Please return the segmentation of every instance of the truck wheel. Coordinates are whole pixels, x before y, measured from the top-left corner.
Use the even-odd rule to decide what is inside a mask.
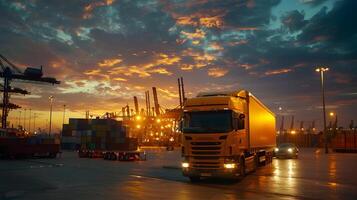
[[[254,173],[256,171],[259,165],[259,163],[257,155],[254,155],[253,164],[254,164],[253,171]]]
[[[49,158],[56,158],[57,154],[58,153],[50,153],[49,156]]]
[[[245,176],[245,168],[244,157],[241,157],[239,161],[239,168],[240,166],[239,171],[239,175],[240,173],[239,177],[242,178]]]
[[[190,179],[190,181],[194,183],[195,182],[199,182],[200,181],[200,177],[196,176],[192,176],[188,178]]]

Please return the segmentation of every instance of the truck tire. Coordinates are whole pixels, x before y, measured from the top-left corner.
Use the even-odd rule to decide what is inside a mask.
[[[259,165],[258,156],[256,155],[254,155],[254,158],[253,161],[254,159],[253,164],[254,164],[253,171],[254,173],[256,171]]]
[[[192,183],[199,182],[200,181],[200,177],[196,176],[190,176],[189,178]]]
[[[244,157],[241,157],[239,161],[239,175],[240,173],[239,178],[243,178],[245,175],[245,166]]]
[[[57,153],[49,153],[49,158],[56,158],[57,157]]]

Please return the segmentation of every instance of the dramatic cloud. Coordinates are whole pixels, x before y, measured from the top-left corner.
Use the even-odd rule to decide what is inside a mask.
[[[327,66],[331,69],[326,75],[326,101],[330,108],[341,114],[341,122],[357,118],[351,110],[356,110],[357,74],[357,38],[356,13],[357,1],[309,0],[292,1],[288,0],[224,0],[171,1],[151,0],[120,0],[70,1],[66,2],[38,0],[34,1],[12,1],[0,0],[0,33],[1,53],[16,64],[23,70],[28,66],[43,66],[45,74],[60,79],[63,83],[57,87],[25,84],[14,81],[11,83],[31,90],[32,95],[27,97],[12,96],[13,102],[40,112],[48,111],[48,95],[56,96],[55,108],[59,115],[64,103],[73,116],[80,116],[87,110],[98,116],[107,111],[120,111],[122,106],[132,105],[132,96],[138,96],[140,103],[145,98],[144,92],[154,86],[158,87],[160,105],[167,107],[176,107],[178,103],[177,94],[176,77],[184,76],[187,97],[192,97],[200,91],[248,89],[279,115],[295,115],[297,119],[307,121],[317,120],[317,124],[321,125],[321,118],[319,76],[313,69],[317,66]],[[39,120],[45,121],[46,116],[44,113]],[[276,109],[283,106],[284,113]]]

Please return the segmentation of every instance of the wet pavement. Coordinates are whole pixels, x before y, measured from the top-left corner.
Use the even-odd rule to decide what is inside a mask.
[[[326,155],[318,149],[301,149],[299,159],[274,159],[272,164],[260,168],[255,172],[248,175],[242,180],[238,182],[234,182],[222,180],[207,180],[196,183],[190,183],[188,179],[182,176],[179,168],[180,162],[180,151],[167,152],[162,148],[147,149],[148,155],[148,161],[132,162],[106,161],[101,159],[92,159],[78,158],[76,153],[70,152],[64,152],[61,158],[55,159],[7,160],[0,160],[0,199],[172,199],[176,200],[187,199],[314,199],[357,199],[357,154],[337,154],[333,153]]]

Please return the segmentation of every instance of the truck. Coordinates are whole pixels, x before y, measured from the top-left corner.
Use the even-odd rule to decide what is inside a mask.
[[[59,153],[60,155],[60,145],[58,141],[57,143],[55,138],[44,137],[40,137],[37,135],[24,134],[23,132],[16,129],[0,129],[0,158],[31,158],[35,157],[50,158],[56,158]]]
[[[199,93],[196,98],[187,99],[183,107],[182,128],[183,135],[182,142],[182,171],[184,176],[188,177],[193,182],[198,181],[202,178],[211,177],[233,179],[241,179],[248,173],[254,171],[258,167],[272,162],[273,153],[276,143],[275,114],[266,107],[261,101],[246,90],[239,90],[232,92],[219,92]]]

